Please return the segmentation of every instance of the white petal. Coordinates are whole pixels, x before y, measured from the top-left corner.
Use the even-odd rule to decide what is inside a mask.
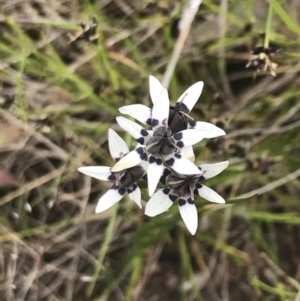
[[[82,167],[78,168],[78,171],[84,174],[100,180],[105,181],[109,181],[108,177],[111,175],[112,175],[111,168],[106,166],[84,166],[86,167]]]
[[[109,150],[111,155],[114,160],[122,158],[122,157],[128,153],[129,153],[129,150],[125,142],[114,130],[110,129],[109,128],[108,134]]]
[[[203,135],[204,138],[213,138],[221,136],[226,135],[225,131],[222,129],[210,123],[206,122],[201,122],[197,121],[196,124],[190,127],[191,128],[198,130],[199,130],[201,135]]]
[[[145,131],[143,127],[136,123],[135,122],[123,117],[119,116],[115,118],[116,119],[119,125],[123,130],[127,131],[130,135],[136,139],[139,139],[141,136],[142,138],[142,131]]]
[[[151,109],[144,105],[140,104],[134,104],[132,105],[124,106],[120,108],[119,109],[120,113],[124,114],[129,115],[142,123],[147,124],[147,120],[149,123],[149,119],[151,122]]]
[[[152,111],[152,122],[151,124],[154,131],[156,127],[161,126],[169,124],[168,123],[169,112],[170,104],[168,96],[168,92],[165,88],[159,96],[158,96],[157,100],[154,104]]]
[[[119,193],[119,190],[117,189],[111,188],[99,199],[95,212],[98,213],[102,212],[108,209],[118,202],[123,198],[124,194]]]
[[[137,186],[134,191],[128,194],[130,199],[134,201],[139,207],[140,208],[142,208],[141,199],[141,191],[139,187]]]
[[[114,165],[111,169],[112,172],[116,172],[121,171],[125,169],[127,169],[137,165],[142,161],[141,155],[137,152],[141,149],[144,149],[141,147],[139,148],[134,150],[130,152]]]
[[[221,162],[213,164],[203,164],[199,165],[199,169],[202,171],[203,175],[204,178],[207,179],[211,178],[219,174],[225,169],[228,167],[229,163],[229,161],[225,161]]]
[[[192,235],[193,235],[196,233],[198,225],[198,215],[196,206],[194,204],[190,204],[190,203],[186,201],[187,202],[183,205],[179,205],[179,208],[180,214],[185,224]]]
[[[147,173],[148,181],[148,190],[149,196],[152,196],[157,186],[161,176],[163,172],[164,167],[161,160],[160,158],[161,164],[154,163],[150,163],[148,167]]]
[[[177,133],[173,135],[174,139],[180,143],[176,143],[178,146],[182,148],[184,146],[190,146],[195,144],[201,141],[204,137],[200,131],[192,129],[187,129],[189,130],[184,130]]]
[[[190,111],[191,111],[198,100],[202,92],[203,87],[203,83],[202,81],[194,84],[185,91],[179,98],[177,102],[182,102],[186,105],[189,110]]]
[[[188,175],[201,174],[201,172],[195,164],[188,159],[180,155],[176,154],[177,155],[171,154],[173,155],[167,156],[165,160],[168,165],[178,173]]]
[[[192,162],[194,162],[195,158],[195,156],[193,151],[193,147],[191,146],[186,146],[181,149],[180,154],[184,157],[188,159]]]
[[[166,211],[171,207],[173,203],[166,192],[163,191],[170,191],[169,189],[165,188],[166,189],[161,189],[156,192],[150,199],[147,203],[145,209],[145,214],[152,217],[160,214]]]
[[[225,200],[216,192],[210,188],[206,186],[201,184],[202,187],[197,189],[198,193],[199,196],[211,202],[216,203],[224,204],[225,202]]]
[[[149,77],[149,87],[151,99],[153,104],[155,104],[160,98],[160,94],[163,92],[164,88],[158,79],[151,75]]]
[[[142,160],[140,163],[142,167],[143,167],[146,172],[147,172],[149,164],[149,162],[147,161]]]

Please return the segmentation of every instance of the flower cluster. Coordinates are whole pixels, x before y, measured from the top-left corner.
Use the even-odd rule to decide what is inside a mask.
[[[228,166],[228,161],[214,164],[194,164],[194,154],[192,146],[205,138],[213,138],[225,135],[224,131],[211,123],[195,121],[189,115],[201,94],[203,87],[203,82],[197,82],[182,94],[174,105],[170,105],[168,92],[155,77],[150,76],[149,80],[150,88],[150,94],[153,105],[152,109],[139,103],[122,107],[118,111],[134,118],[146,126],[144,127],[133,121],[121,116],[116,118],[120,127],[137,140],[137,147],[131,152],[121,137],[113,130],[109,128],[108,137],[110,154],[116,163],[113,167],[99,166],[80,167],[79,171],[85,174],[104,181],[114,181],[113,186],[99,199],[96,209],[97,214],[109,208],[122,199],[126,192],[133,201],[141,208],[141,191],[136,182],[141,179],[148,180],[148,191],[150,198],[145,209],[145,215],[154,216],[165,212],[178,199],[179,210],[182,218],[191,234],[195,234],[198,223],[197,209],[194,203],[195,196],[199,196],[211,202],[220,203],[225,203],[224,199],[213,190],[202,184],[203,180],[216,176]],[[155,191],[159,182],[163,184],[165,188]]]

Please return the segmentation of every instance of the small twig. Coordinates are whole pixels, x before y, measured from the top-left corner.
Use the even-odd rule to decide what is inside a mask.
[[[162,81],[162,85],[166,88],[168,88],[170,82],[179,58],[186,40],[190,31],[191,25],[195,17],[200,5],[202,2],[202,0],[191,0],[184,10],[182,16],[181,20],[179,24],[179,28],[180,32],[179,37],[175,45],[172,55],[171,59],[168,65]]]
[[[300,285],[296,280],[292,278],[288,275],[275,263],[268,257],[266,253],[262,252],[260,255],[261,257],[271,269],[272,270],[273,270],[275,274],[287,283],[288,283],[294,287],[298,290],[300,290]]]
[[[64,165],[59,168],[52,171],[40,177],[39,178],[24,185],[18,189],[6,195],[1,199],[0,200],[0,206],[1,206],[17,197],[21,196],[21,195],[46,183],[58,177],[62,174],[65,169],[66,165]]]
[[[13,252],[11,252],[10,257],[8,261],[7,276],[6,274],[7,284],[7,300],[14,300],[14,291],[13,293],[15,286],[14,279],[16,274],[17,268],[17,263],[18,251],[17,244],[15,243],[13,243]]]
[[[36,131],[36,130],[32,128],[28,125],[15,117],[7,112],[1,111],[0,112],[0,116],[2,115],[4,119],[15,125],[17,127],[21,129],[34,137],[40,142],[45,144],[46,145],[61,158],[61,160],[65,161],[69,158],[68,157],[67,153],[61,148],[52,142],[52,141]]]
[[[237,130],[230,133],[223,137],[226,139],[240,136],[247,135],[257,135],[255,134],[265,135],[281,133],[291,130],[292,130],[300,126],[300,120],[299,120],[285,126],[270,128],[248,129]]]
[[[230,113],[233,117],[237,113],[246,108],[248,103],[253,100],[268,94],[275,90],[279,90],[290,82],[295,79],[296,75],[295,70],[299,71],[300,64],[287,68],[286,73],[276,79],[275,81],[273,77],[267,77],[263,79],[258,83],[254,86],[249,87],[248,89],[239,96],[239,101],[234,105],[230,111]]]
[[[233,199],[240,199],[252,197],[252,196],[262,194],[272,190],[287,183],[300,177],[300,169],[297,170],[289,174],[284,177],[279,179],[264,186],[257,189],[255,189],[249,192],[238,196]]]
[[[147,283],[155,271],[157,266],[157,263],[158,259],[162,252],[163,248],[165,244],[164,242],[161,242],[150,250],[144,265],[143,273],[142,274],[140,280],[136,285],[134,289],[133,296],[133,300],[139,300],[139,299],[142,294],[144,288],[146,287]]]
[[[129,4],[128,4],[123,0],[114,0],[115,2],[119,7],[127,16],[128,17],[133,14],[134,10],[131,8]]]
[[[40,267],[41,259],[41,254],[37,253],[36,257],[35,257],[33,266],[31,272],[24,278],[23,287],[20,289],[18,294],[16,298],[19,301],[24,301],[30,289],[32,289],[33,284],[36,277],[38,273]]]
[[[219,25],[219,40],[221,43],[219,48],[218,51],[219,58],[218,59],[218,64],[220,76],[224,92],[225,99],[227,99],[227,106],[231,108],[233,101],[234,103],[233,94],[231,90],[230,85],[228,78],[228,75],[226,69],[226,47],[224,43],[224,41],[226,33],[226,18],[228,11],[228,0],[222,0],[221,3],[221,9],[222,13],[220,13],[218,25]]]

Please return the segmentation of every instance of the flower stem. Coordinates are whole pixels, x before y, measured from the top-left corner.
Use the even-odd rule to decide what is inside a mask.
[[[87,289],[87,296],[91,296],[94,290],[94,288],[98,279],[99,274],[104,267],[103,265],[104,259],[108,251],[109,246],[114,234],[114,230],[116,219],[118,207],[117,203],[111,210],[111,215],[109,221],[108,226],[105,233],[103,242],[101,247],[99,251],[98,257],[95,268],[90,284]]]
[[[264,48],[268,48],[269,46],[269,40],[271,27],[272,13],[272,4],[270,0],[268,14],[266,22],[265,31]]]

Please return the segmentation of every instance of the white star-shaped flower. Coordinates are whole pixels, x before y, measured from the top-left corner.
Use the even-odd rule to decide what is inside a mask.
[[[78,171],[84,174],[103,181],[114,181],[113,186],[100,198],[96,207],[96,213],[102,212],[108,209],[121,200],[125,194],[127,192],[131,200],[133,200],[141,209],[141,191],[136,182],[143,177],[146,173],[144,169],[140,164],[135,166],[118,172],[113,172],[109,166],[87,166],[78,168]],[[129,150],[124,140],[113,130],[109,128],[108,134],[109,148],[112,158],[117,162],[122,159],[125,155],[129,153]]]
[[[201,81],[194,84],[190,87],[182,94],[174,105],[170,105],[168,120],[168,125],[171,129],[173,133],[176,133],[186,129],[195,129],[199,130],[203,138],[215,138],[226,134],[222,129],[208,122],[195,121],[188,115],[196,104],[202,92],[203,86],[203,82]],[[126,114],[131,116],[142,123],[145,124],[151,125],[153,110],[142,104],[131,104],[133,105],[123,106],[119,110],[122,114]],[[168,92],[154,76],[149,76],[149,82],[150,94],[153,105],[154,105],[161,101],[162,94],[163,96],[168,98]]]
[[[117,121],[121,128],[128,132],[138,141],[139,145],[136,149],[120,160],[116,165],[112,167],[112,172],[118,172],[124,169],[129,168],[141,163],[144,160],[149,162],[147,173],[149,195],[153,195],[163,171],[163,160],[179,174],[199,174],[201,173],[196,165],[182,155],[181,150],[187,146],[191,146],[200,141],[204,138],[199,131],[192,129],[184,130],[173,134],[168,125],[169,110],[170,108],[168,94],[165,88],[157,97],[159,98],[153,107],[151,119],[151,130],[146,130],[138,124],[130,120],[123,117],[117,117]]]
[[[193,236],[195,234],[198,226],[198,216],[197,209],[194,203],[194,195],[199,196],[211,202],[218,203],[225,203],[225,200],[217,193],[215,191],[204,185],[199,183],[201,181],[215,176],[222,172],[227,167],[229,163],[228,161],[212,164],[203,164],[199,165],[200,175],[181,175],[172,173],[166,168],[160,181],[167,186],[166,187],[157,191],[150,199],[147,203],[145,210],[145,214],[152,217],[162,213],[168,210],[177,198],[178,200],[179,210],[182,218],[188,229]]]

